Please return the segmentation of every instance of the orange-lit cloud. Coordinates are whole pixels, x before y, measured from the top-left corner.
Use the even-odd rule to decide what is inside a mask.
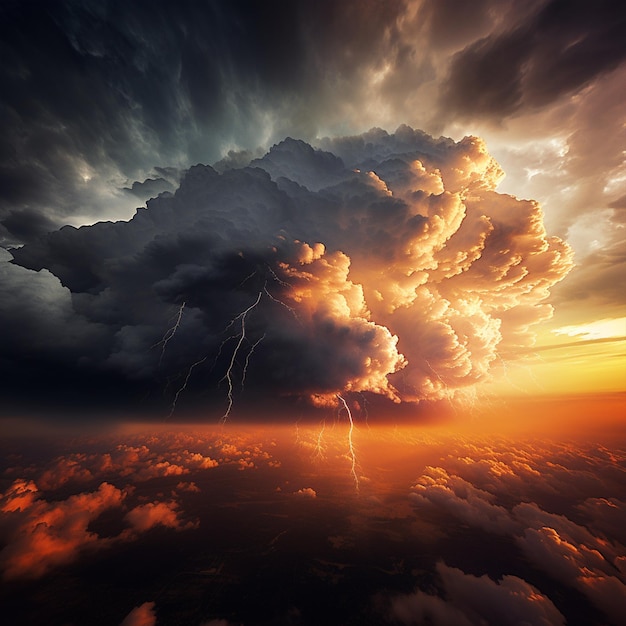
[[[188,521],[190,522],[183,523],[179,516],[179,505],[173,501],[167,502],[152,502],[138,506],[132,509],[126,514],[125,519],[131,526],[132,530],[141,533],[159,525],[177,530],[183,530],[197,527],[197,522]]]
[[[22,578],[35,578],[43,575],[55,567],[74,561],[80,552],[89,549],[97,549],[111,542],[88,530],[89,524],[105,510],[121,506],[126,496],[125,492],[107,483],[102,483],[95,492],[77,494],[59,502],[48,502],[40,498],[33,484],[29,486],[18,480],[3,496],[3,526],[8,527],[7,544],[0,553],[0,565],[5,579]]]
[[[524,623],[546,626],[565,626],[565,620],[551,600],[537,589],[519,577],[506,575],[496,582],[486,575],[480,577],[474,576],[440,562],[437,566],[437,571],[441,579],[446,599],[418,590],[413,594],[393,598],[390,616],[404,624],[431,623],[441,626],[452,624],[460,626],[469,626],[486,623],[508,626]]]
[[[588,499],[578,508],[588,514],[587,526],[582,526],[565,516],[548,512],[535,502],[524,501],[527,497],[546,498],[546,504],[557,495],[573,498],[598,489],[608,489],[611,482],[620,480],[610,459],[603,459],[603,449],[590,451],[587,455],[578,448],[553,445],[514,445],[504,440],[498,445],[491,441],[483,446],[469,446],[461,441],[455,454],[451,454],[444,468],[428,467],[413,488],[411,497],[416,506],[433,506],[473,527],[512,537],[530,561],[539,569],[547,572],[556,579],[581,591],[616,623],[621,619],[619,608],[626,598],[626,578],[624,574],[626,546],[604,538],[608,529],[611,537],[617,536],[614,531],[623,519],[624,502],[617,500]],[[505,507],[496,503],[498,498],[519,499],[514,506]]]
[[[155,606],[155,602],[145,602],[142,604],[134,608],[124,619],[119,626],[155,626],[156,622]]]
[[[74,562],[88,568],[88,554],[114,548],[114,559],[128,544],[140,551],[142,538],[167,532],[173,541],[184,532],[191,542],[220,541],[221,527],[212,525],[219,518],[250,526],[249,511],[262,511],[271,521],[254,552],[266,545],[269,555],[279,555],[290,548],[298,524],[321,526],[317,538],[329,553],[312,557],[314,565],[339,580],[348,580],[347,556],[378,536],[397,558],[384,557],[387,575],[415,576],[412,594],[390,588],[382,594],[384,612],[400,623],[430,620],[433,624],[532,623],[558,624],[570,619],[572,607],[562,600],[564,592],[587,603],[589,615],[603,616],[607,623],[619,623],[626,585],[624,450],[595,443],[453,432],[433,428],[385,428],[356,423],[353,434],[358,460],[360,491],[355,490],[346,438],[348,424],[339,419],[314,428],[310,425],[212,430],[126,427],[115,433],[73,441],[70,455],[55,446],[52,462],[31,463],[23,468],[24,477],[13,481],[0,500],[0,537],[6,546],[0,555],[0,563],[5,580],[41,579],[41,583]],[[151,463],[158,469],[165,462],[188,470],[184,475],[142,472]],[[419,552],[419,568],[405,564],[405,543]],[[68,481],[57,487],[55,468],[73,467]],[[338,515],[339,525],[325,524]],[[48,482],[45,489],[38,484],[45,477]]]
[[[208,439],[171,432],[169,441],[149,435],[134,437],[134,444],[120,444],[115,437],[111,443],[111,450],[106,452],[76,452],[59,456],[40,470],[29,469],[36,477],[36,481],[18,478],[0,498],[0,534],[6,545],[0,553],[0,567],[6,579],[37,578],[60,566],[74,562],[86,551],[106,548],[116,543],[137,540],[141,534],[157,526],[179,531],[198,528],[198,520],[186,516],[179,501],[183,495],[201,492],[195,481],[178,481],[170,491],[170,499],[163,499],[163,493],[147,502],[139,500],[133,495],[141,483],[192,474],[196,476],[217,466],[218,462],[198,451],[190,451],[189,447],[206,450]],[[240,469],[256,467],[255,463],[267,463],[271,457],[262,448],[262,444],[234,436],[229,451],[234,458],[222,462],[236,464]],[[102,536],[89,528],[108,509],[120,509],[119,518],[123,527],[117,534]],[[61,499],[48,497],[47,492],[54,492],[62,487],[75,490],[75,494]],[[94,490],[76,492],[87,487]]]
[[[474,526],[493,532],[501,533],[514,532],[518,525],[510,516],[506,509],[492,502],[496,498],[490,493],[482,490],[457,476],[450,476],[443,468],[427,468],[425,473],[413,488],[412,499],[418,506],[424,503],[428,503],[445,508],[449,513]]]
[[[16,262],[26,267],[50,266],[73,296],[77,314],[102,335],[92,365],[141,386],[165,387],[173,414],[179,402],[195,399],[200,391],[218,404],[223,400],[227,418],[236,396],[253,399],[310,398],[318,405],[336,403],[336,392],[372,393],[397,403],[451,398],[457,390],[487,379],[499,357],[533,344],[532,327],[551,317],[552,308],[545,302],[552,288],[572,267],[571,251],[563,241],[546,233],[540,205],[495,191],[504,173],[479,137],[467,137],[457,143],[402,126],[393,134],[375,129],[359,136],[323,140],[324,151],[288,138],[246,167],[219,172],[199,165],[186,172],[175,195],[156,198],[130,222],[61,231],[13,252]],[[112,271],[97,269],[120,258]],[[174,473],[177,468],[161,466],[158,471]],[[94,242],[90,247],[78,243],[86,237]]]

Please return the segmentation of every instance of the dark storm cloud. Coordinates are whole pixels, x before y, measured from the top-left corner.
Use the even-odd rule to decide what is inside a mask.
[[[29,242],[34,240],[41,236],[58,229],[58,225],[44,214],[38,213],[30,209],[26,209],[19,211],[11,211],[2,223],[6,230],[19,241],[24,242]]]
[[[57,3],[31,1],[3,6],[0,23],[2,99],[0,103],[0,190],[0,222],[9,210],[45,212],[58,223],[77,215],[111,216],[115,190],[151,175],[153,167],[216,161],[228,147],[264,144],[281,125],[302,136],[315,136],[318,118],[329,106],[338,81],[353,79],[377,57],[405,3],[400,2],[306,3],[276,0],[262,3],[245,1],[166,2],[70,1]],[[8,225],[3,237],[11,243],[17,235]],[[134,207],[129,197],[123,207],[127,211]]]
[[[3,5],[0,29],[2,95],[0,102],[0,242],[5,247],[22,243],[48,227],[130,217],[138,204],[164,190],[174,181],[161,168],[186,168],[198,162],[211,163],[228,155],[222,165],[245,165],[240,150],[266,147],[288,135],[312,141],[317,135],[359,132],[374,125],[394,127],[403,121],[442,133],[441,121],[474,118],[501,121],[505,116],[550,104],[605,75],[625,57],[619,3],[502,2],[418,1],[275,1],[124,2],[120,0],[48,2],[31,0]],[[578,140],[582,146],[605,145],[583,133]],[[596,102],[590,113],[596,121],[607,103]],[[598,155],[596,171],[607,171],[606,156]],[[613,126],[607,122],[606,136],[616,138]],[[603,151],[620,156],[619,145]],[[436,110],[437,99],[443,104],[445,115]]]
[[[489,11],[492,5],[492,0],[479,0],[470,4],[461,0],[426,0],[420,7],[419,17],[427,29],[430,44],[435,47],[451,47],[464,44],[468,41],[480,35],[491,26],[491,21]]]
[[[496,120],[504,118],[524,110],[546,105],[587,85],[599,76],[616,68],[626,57],[626,45],[623,34],[626,23],[626,15],[620,2],[605,0],[593,3],[582,0],[551,0],[539,7],[537,11],[518,22],[511,20],[505,32],[496,32],[474,42],[455,55],[440,99],[445,109],[463,118],[486,118]]]
[[[179,190],[152,198],[129,222],[103,222],[78,229],[66,226],[11,252],[16,264],[4,264],[6,298],[2,300],[3,329],[9,337],[5,371],[17,397],[31,384],[70,401],[74,393],[95,396],[100,385],[106,402],[145,396],[146,407],[183,405],[190,400],[229,411],[235,396],[247,398],[306,398],[315,404],[336,403],[336,392],[371,393],[395,402],[440,399],[487,376],[497,352],[531,342],[528,327],[552,313],[541,301],[570,268],[569,250],[560,240],[546,237],[538,205],[492,191],[503,173],[478,138],[467,138],[459,143],[402,127],[392,136],[381,130],[325,142],[338,154],[317,150],[301,140],[286,139],[248,167],[227,169],[221,174],[209,166],[194,166],[183,175]]]
[[[175,190],[175,188],[172,183],[163,178],[160,177],[156,178],[149,178],[142,182],[135,181],[130,188],[124,188],[124,190],[135,195],[141,199],[157,197],[162,192],[167,191],[171,192]]]

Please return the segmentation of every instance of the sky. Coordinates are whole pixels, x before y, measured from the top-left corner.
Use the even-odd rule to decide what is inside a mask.
[[[191,2],[21,1],[0,6],[3,92],[0,97],[0,324],[3,413],[146,413],[166,419],[203,411],[220,420],[246,410],[265,417],[283,408],[290,416],[338,403],[337,394],[347,394],[357,410],[422,416],[425,406],[457,400],[471,407],[479,398],[592,394],[612,403],[626,381],[624,280],[626,187],[626,73],[625,12],[619,1],[496,1]]]

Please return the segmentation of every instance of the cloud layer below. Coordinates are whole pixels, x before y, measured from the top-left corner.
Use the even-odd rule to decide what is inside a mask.
[[[626,501],[623,439],[614,438],[608,446],[588,441],[556,441],[507,437],[444,435],[434,429],[356,427],[353,433],[359,489],[353,480],[344,414],[317,429],[309,426],[202,429],[156,427],[152,425],[67,437],[11,435],[4,439],[0,470],[0,557],[1,595],[8,617],[25,617],[21,623],[40,623],[42,614],[83,623],[88,612],[101,611],[94,623],[148,624],[184,618],[190,624],[259,622],[265,617],[286,624],[286,612],[298,610],[302,623],[380,622],[465,626],[534,624],[550,626],[622,623],[626,589]],[[103,577],[111,594],[101,594]]]

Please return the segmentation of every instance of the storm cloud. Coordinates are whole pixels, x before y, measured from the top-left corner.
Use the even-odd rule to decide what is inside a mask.
[[[260,3],[241,0],[226,3],[215,0],[169,2],[69,1],[58,3],[30,1],[4,3],[0,10],[0,40],[2,48],[0,136],[0,240],[6,246],[28,241],[33,230],[131,217],[138,194],[143,201],[170,183],[159,170],[214,162],[232,150],[265,148],[289,134],[310,141],[319,136],[361,132],[375,125],[391,129],[404,121],[433,133],[460,133],[457,122],[474,122],[497,126],[537,111],[546,111],[551,120],[524,122],[524,132],[572,134],[572,110],[593,104],[593,129],[603,117],[609,140],[621,132],[620,122],[605,114],[607,103],[592,102],[586,93],[622,65],[626,54],[623,38],[624,16],[619,3],[542,0],[527,2],[484,0],[468,4],[457,0],[321,1],[315,3],[281,0]],[[585,151],[572,144],[574,153],[599,174],[606,171],[604,164],[585,160]],[[616,93],[608,104],[619,106],[624,94]],[[610,84],[620,93],[623,82],[616,76]],[[610,151],[620,159],[620,149]]]
[[[509,28],[501,32],[492,32],[487,36],[477,40],[455,55],[450,65],[448,78],[442,91],[443,106],[458,115],[465,118],[499,116],[504,117],[548,104],[587,85],[593,80],[613,70],[626,59],[626,46],[621,35],[626,19],[622,7],[610,0],[605,0],[592,4],[588,2],[556,0],[548,3],[532,3],[526,19],[508,23]]]
[[[334,403],[337,392],[368,393],[395,403],[448,398],[458,389],[485,379],[498,355],[532,343],[531,325],[551,316],[551,307],[544,303],[550,287],[564,277],[572,265],[568,245],[546,234],[539,205],[494,191],[503,173],[480,139],[436,139],[403,125],[393,135],[377,129],[359,136],[323,140],[324,151],[289,137],[245,167],[217,170],[200,164],[184,172],[178,191],[155,197],[128,222],[105,222],[79,228],[67,226],[13,251],[14,265],[5,265],[7,291],[22,284],[23,298],[2,300],[3,326],[14,339],[11,358],[4,370],[19,395],[30,385],[59,395],[69,405],[83,393],[112,402],[144,397],[147,406],[175,407],[187,404],[222,407],[227,416],[235,399],[289,399],[319,405]],[[47,306],[30,307],[33,331],[24,333],[22,302],[49,293]],[[42,286],[33,293],[25,285],[26,273]],[[32,347],[34,332],[40,340]]]

